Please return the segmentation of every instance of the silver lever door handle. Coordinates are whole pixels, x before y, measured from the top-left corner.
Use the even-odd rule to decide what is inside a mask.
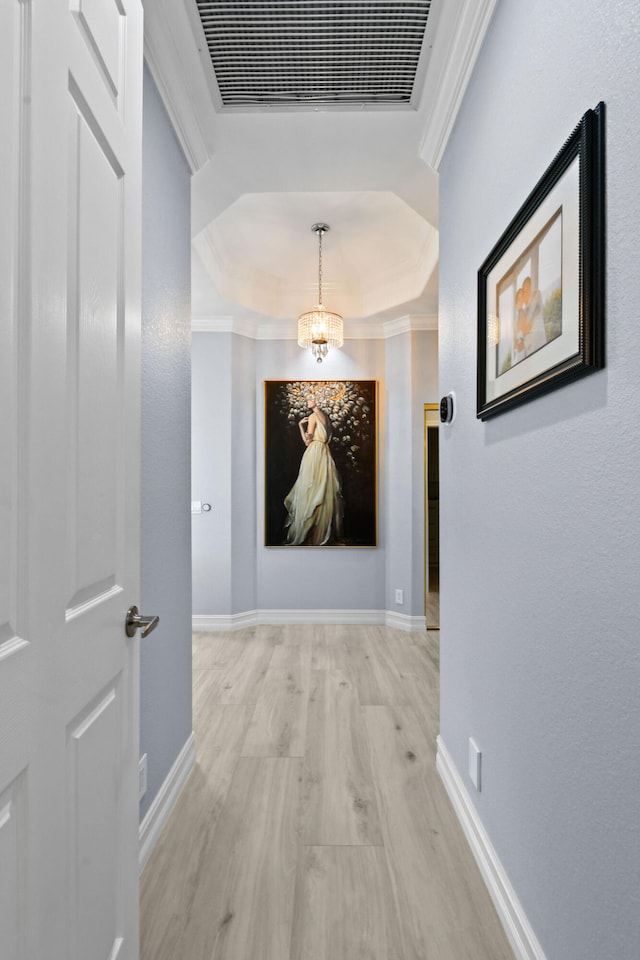
[[[145,637],[156,628],[159,622],[159,616],[148,617],[139,614],[138,608],[134,604],[127,612],[125,624],[125,632],[128,637],[133,637],[137,629],[141,627],[141,637]]]

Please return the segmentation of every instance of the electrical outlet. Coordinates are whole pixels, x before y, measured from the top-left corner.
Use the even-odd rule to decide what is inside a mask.
[[[398,605],[403,605],[404,601],[404,593],[402,589],[395,589],[395,603]]]
[[[473,738],[469,738],[469,776],[476,790],[481,791],[481,769],[482,753],[477,744]]]
[[[146,753],[139,759],[139,798],[141,801],[147,790],[147,755]]]

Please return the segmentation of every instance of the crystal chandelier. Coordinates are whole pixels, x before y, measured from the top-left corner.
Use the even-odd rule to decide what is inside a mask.
[[[326,223],[314,223],[310,229],[318,235],[319,251],[318,284],[318,304],[313,310],[303,313],[298,320],[298,345],[304,349],[310,347],[317,362],[321,363],[327,355],[329,347],[338,348],[343,345],[343,321],[341,316],[324,308],[322,302],[322,237],[330,229]]]

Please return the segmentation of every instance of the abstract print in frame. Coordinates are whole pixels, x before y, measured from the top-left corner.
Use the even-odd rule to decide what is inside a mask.
[[[265,546],[344,547],[377,547],[377,380],[266,380],[264,393],[265,415]]]

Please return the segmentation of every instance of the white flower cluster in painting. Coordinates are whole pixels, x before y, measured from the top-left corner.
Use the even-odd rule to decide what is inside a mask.
[[[312,396],[319,408],[329,416],[333,427],[332,448],[340,447],[346,459],[354,468],[358,468],[359,454],[365,436],[371,436],[374,428],[374,411],[371,398],[364,394],[359,383],[351,381],[293,381],[283,383],[278,399],[279,411],[290,424],[296,424],[304,417],[309,415],[308,399]]]

